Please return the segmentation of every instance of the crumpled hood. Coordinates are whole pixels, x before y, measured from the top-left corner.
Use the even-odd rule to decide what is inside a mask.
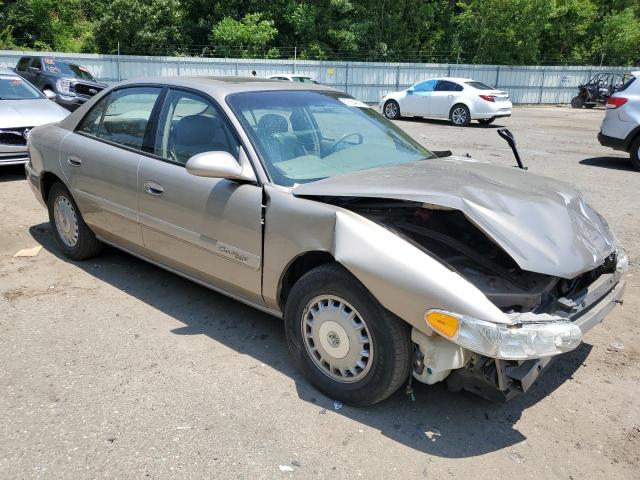
[[[293,192],[296,196],[320,196],[382,198],[412,201],[459,210],[512,257],[523,270],[571,279],[600,265],[615,249],[615,238],[604,219],[588,205],[579,193],[568,184],[518,169],[458,160],[451,157],[347,173],[294,187]]]
[[[57,122],[68,116],[70,112],[52,101],[48,99],[30,99],[28,100],[0,100],[0,129],[24,127],[33,127],[48,123]]]

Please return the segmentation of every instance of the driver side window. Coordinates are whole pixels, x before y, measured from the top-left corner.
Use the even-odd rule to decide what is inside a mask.
[[[427,80],[429,81],[422,82],[416,85],[413,89],[416,92],[432,92],[435,88],[437,81],[435,80]]]
[[[160,117],[154,153],[158,156],[177,164],[184,165],[188,159],[197,154],[210,151],[225,151],[237,158],[238,154],[238,144],[230,128],[215,105],[207,99],[193,93],[177,90],[170,90],[165,101]]]

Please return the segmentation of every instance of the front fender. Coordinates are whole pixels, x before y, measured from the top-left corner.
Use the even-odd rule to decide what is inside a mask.
[[[440,309],[454,312],[495,323],[510,323],[509,319],[478,289],[459,275],[428,255],[420,249],[387,229],[365,218],[347,210],[336,211],[334,257],[365,285],[368,289],[385,308],[423,332],[431,333],[424,320],[424,312],[430,309]]]

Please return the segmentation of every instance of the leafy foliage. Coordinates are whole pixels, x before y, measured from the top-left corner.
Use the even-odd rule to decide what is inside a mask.
[[[16,0],[4,3],[0,0],[0,48],[21,48],[112,53],[120,46],[121,53],[140,54],[180,54],[225,56],[292,57],[295,51],[300,58],[398,61],[467,62],[500,64],[595,63],[634,65],[640,63],[640,5],[637,0],[279,0],[91,0]]]

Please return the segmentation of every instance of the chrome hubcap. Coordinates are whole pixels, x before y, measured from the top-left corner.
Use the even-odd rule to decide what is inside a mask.
[[[78,223],[76,213],[74,208],[70,201],[65,196],[59,196],[55,199],[54,206],[54,218],[57,231],[64,244],[70,247],[74,247],[77,243],[79,234]]]
[[[345,383],[355,382],[363,378],[371,368],[373,355],[373,347],[370,334],[367,326],[360,314],[349,303],[337,296],[325,295],[314,298],[308,303],[303,312],[301,320],[302,333],[306,349],[316,366],[325,374],[334,380]]]
[[[394,118],[396,117],[398,109],[396,104],[391,102],[391,103],[386,104],[385,109],[385,113],[387,117]]]
[[[453,110],[452,115],[452,122],[458,125],[463,124],[466,122],[467,116],[466,110],[460,107]]]

